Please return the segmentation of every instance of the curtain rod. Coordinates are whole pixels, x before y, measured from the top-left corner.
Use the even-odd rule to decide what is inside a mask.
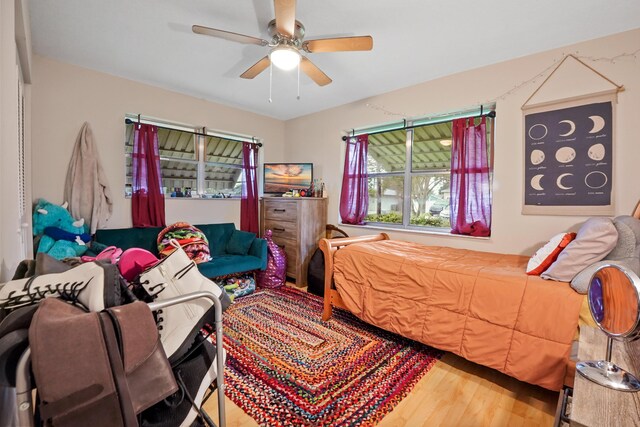
[[[189,134],[205,136],[211,136],[204,132],[184,130],[153,124],[153,126],[164,129],[182,132]],[[256,145],[261,148],[263,145],[262,143],[253,141],[256,139],[252,137],[252,141],[237,141],[240,142],[245,142]],[[136,124],[136,121],[129,118],[125,118],[125,124]],[[232,140],[234,138],[226,138]],[[201,129],[205,129],[204,127]]]
[[[366,132],[358,131],[357,135],[355,129],[351,130],[352,137],[364,134],[373,135],[391,131],[412,129],[419,127],[451,121],[458,118],[463,118],[476,117],[474,118],[484,117],[495,118],[496,114],[495,109],[483,114],[483,107],[481,106],[479,115],[461,115],[457,117],[454,115],[454,118],[448,117],[438,120],[435,116],[432,122],[424,123],[420,119],[416,120],[412,120],[412,122],[421,122],[420,124],[412,125],[407,126],[407,120],[403,118],[402,122],[397,122],[397,128],[392,124],[387,125],[387,128],[384,128],[378,131]],[[342,141],[346,141],[350,136],[342,136]],[[381,128],[385,126],[377,126]],[[376,127],[371,128],[375,129]]]

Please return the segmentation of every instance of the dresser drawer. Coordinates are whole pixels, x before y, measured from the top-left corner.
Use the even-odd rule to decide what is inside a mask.
[[[297,221],[297,211],[298,207],[296,201],[292,200],[284,200],[280,199],[278,200],[264,200],[264,216],[265,220]]]
[[[272,230],[272,236],[275,238],[297,240],[297,224],[294,222],[290,222],[278,220],[273,220],[265,219],[264,223],[264,227],[265,231],[268,229]]]
[[[298,262],[298,248],[296,242],[292,240],[280,238],[274,236],[273,241],[280,247],[284,249],[287,259],[287,275],[294,277],[296,277],[296,269]]]

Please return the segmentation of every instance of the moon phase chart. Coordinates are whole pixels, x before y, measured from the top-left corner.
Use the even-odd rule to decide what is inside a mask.
[[[525,205],[552,206],[605,206],[611,204],[612,172],[612,102],[601,102],[525,115]]]

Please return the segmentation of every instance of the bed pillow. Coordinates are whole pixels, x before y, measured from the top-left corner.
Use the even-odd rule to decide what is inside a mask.
[[[571,281],[571,287],[578,293],[586,295],[587,293],[589,284],[592,277],[596,270],[602,266],[608,265],[615,264],[621,265],[625,267],[630,268],[628,264],[623,261],[606,260],[602,260],[592,264],[578,273]]]
[[[545,271],[541,274],[541,278],[569,282],[581,271],[592,264],[601,260],[610,253],[617,243],[618,237],[618,233],[611,219],[603,217],[596,217],[588,220],[581,226],[575,238],[559,255],[556,261]]]
[[[557,258],[563,249],[576,237],[576,233],[560,233],[554,237],[542,247],[538,249],[528,262],[526,273],[529,275],[539,275],[547,269]]]
[[[601,266],[612,262],[623,265],[640,275],[640,220],[630,216],[619,216],[614,219],[613,223],[618,233],[618,239],[616,244],[612,251],[606,256],[604,261],[590,265],[575,276],[571,283],[573,290],[586,295],[590,279],[597,268]]]
[[[631,216],[618,216],[613,221],[615,227],[618,232],[618,241],[612,251],[607,255],[605,259],[610,260],[622,261],[638,275],[640,275],[640,220]]]

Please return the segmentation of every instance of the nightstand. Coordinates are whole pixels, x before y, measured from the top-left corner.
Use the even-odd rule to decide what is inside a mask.
[[[572,398],[563,399],[563,393],[560,394],[559,408],[556,417],[556,426],[587,427],[599,427],[618,426],[623,427],[640,426],[640,392],[621,392],[601,386],[588,380],[576,372]],[[590,327],[581,327],[578,357],[580,361],[604,359],[607,345],[607,336],[598,329]],[[629,371],[637,376],[640,372],[640,340],[633,342],[627,342],[613,341],[612,362]],[[560,421],[560,413],[565,413],[567,407],[560,407],[563,401],[570,401],[570,411],[568,424]]]

